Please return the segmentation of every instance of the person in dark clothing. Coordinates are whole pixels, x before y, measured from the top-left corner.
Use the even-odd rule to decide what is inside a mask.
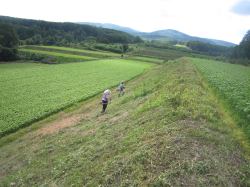
[[[118,96],[123,96],[125,93],[125,86],[124,82],[121,82],[119,86],[118,85],[118,90],[119,92]]]

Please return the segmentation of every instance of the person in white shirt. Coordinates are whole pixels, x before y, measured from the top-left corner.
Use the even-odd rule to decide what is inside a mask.
[[[108,103],[111,102],[111,91],[108,89],[107,89],[103,92],[102,99],[102,103],[103,109],[102,107],[102,112],[103,114],[106,110]]]

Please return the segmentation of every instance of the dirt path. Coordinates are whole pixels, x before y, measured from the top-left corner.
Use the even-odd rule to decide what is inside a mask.
[[[101,105],[97,108],[98,98],[96,96],[95,98],[88,101],[83,102],[80,107],[76,110],[68,113],[62,112],[61,115],[60,113],[56,119],[48,123],[45,123],[43,127],[35,131],[36,136],[37,135],[41,135],[42,136],[51,134],[56,133],[63,129],[76,125],[80,122],[82,121],[92,119],[90,118],[94,117],[94,110],[101,110]]]

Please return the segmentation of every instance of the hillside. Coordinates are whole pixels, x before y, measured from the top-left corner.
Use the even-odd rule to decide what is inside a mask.
[[[2,16],[0,16],[0,23],[5,23],[11,25],[15,29],[19,39],[23,44],[45,44],[54,45],[52,44],[61,45],[65,45],[71,43],[78,43],[86,41],[94,41],[102,43],[132,43],[137,42],[138,38],[127,33],[110,29],[103,28],[99,28],[88,25],[81,25],[73,23],[47,22],[47,21],[24,19]]]
[[[135,36],[139,36],[144,39],[149,40],[153,40],[176,41],[186,42],[191,41],[198,41],[207,43],[215,45],[218,45],[230,47],[234,46],[236,45],[230,42],[219,40],[204,38],[193,36],[188,35],[184,33],[174,30],[170,29],[154,31],[155,32],[143,32],[137,31],[133,29],[112,24],[93,23],[83,22],[85,24],[89,24],[98,27],[113,29],[118,30],[125,32],[126,32]]]

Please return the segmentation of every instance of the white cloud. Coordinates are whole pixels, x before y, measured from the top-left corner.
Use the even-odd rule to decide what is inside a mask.
[[[197,36],[211,38],[226,40],[232,42],[239,43],[245,33],[250,27],[250,16],[240,16],[232,13],[231,9],[239,0],[152,0],[73,0],[69,1],[63,0],[45,0],[41,1],[27,0],[0,0],[0,14],[17,17],[46,20],[51,21],[67,21],[76,22],[80,21],[112,23],[131,27],[138,30],[145,31],[151,31],[161,29],[175,29],[185,33]]]

